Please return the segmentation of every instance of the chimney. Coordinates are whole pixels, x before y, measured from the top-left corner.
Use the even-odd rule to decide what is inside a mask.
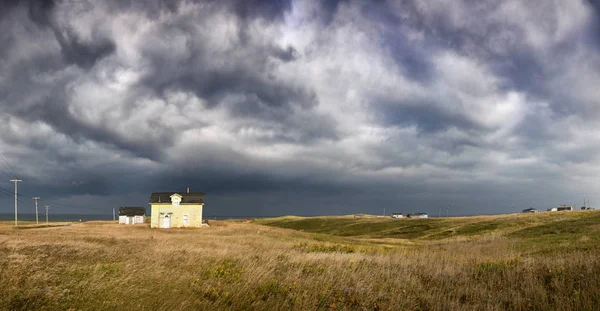
[[[188,186],[187,188],[187,192],[189,195],[190,191],[190,188]]]

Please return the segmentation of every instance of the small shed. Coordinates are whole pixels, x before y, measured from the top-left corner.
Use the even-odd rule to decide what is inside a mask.
[[[397,219],[404,218],[404,215],[401,213],[392,213],[391,216],[393,219]]]
[[[522,210],[522,213],[535,213],[539,212],[539,210],[534,208],[530,208]]]
[[[145,223],[146,211],[144,207],[119,207],[119,224],[141,224]]]

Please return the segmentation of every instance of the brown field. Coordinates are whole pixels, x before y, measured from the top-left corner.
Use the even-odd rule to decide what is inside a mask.
[[[46,228],[30,225],[14,229],[9,222],[0,224],[0,309],[13,310],[503,310],[600,310],[600,212],[587,211],[498,216],[418,220],[358,219],[343,217],[304,218],[289,217],[245,223],[229,221],[211,222],[211,229],[151,229],[144,225],[128,226],[105,222],[76,223],[71,226]]]

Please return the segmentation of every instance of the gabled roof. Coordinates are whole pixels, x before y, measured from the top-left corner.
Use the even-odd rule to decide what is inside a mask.
[[[145,215],[146,211],[147,210],[143,207],[120,207],[118,212],[119,216],[141,216]]]
[[[151,194],[150,198],[149,203],[167,203],[167,204],[171,203],[171,196],[175,194],[179,194],[182,198],[180,204],[204,204],[204,193],[200,192],[192,192],[188,193],[184,191],[182,192],[177,192],[155,192]]]

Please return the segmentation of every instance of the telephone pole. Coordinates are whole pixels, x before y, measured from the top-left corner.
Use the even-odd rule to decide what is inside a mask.
[[[39,224],[38,219],[38,200],[41,198],[39,197],[33,197],[33,200],[35,200],[35,204],[36,210],[35,208],[36,214],[36,225]]]
[[[15,214],[15,226],[18,226],[18,199],[17,188],[18,190],[17,184],[18,182],[22,182],[22,180],[16,179],[12,179],[11,182],[14,182],[15,189],[14,192],[14,196]]]
[[[48,226],[48,211],[50,206],[46,205],[45,207],[46,215],[46,223]]]

